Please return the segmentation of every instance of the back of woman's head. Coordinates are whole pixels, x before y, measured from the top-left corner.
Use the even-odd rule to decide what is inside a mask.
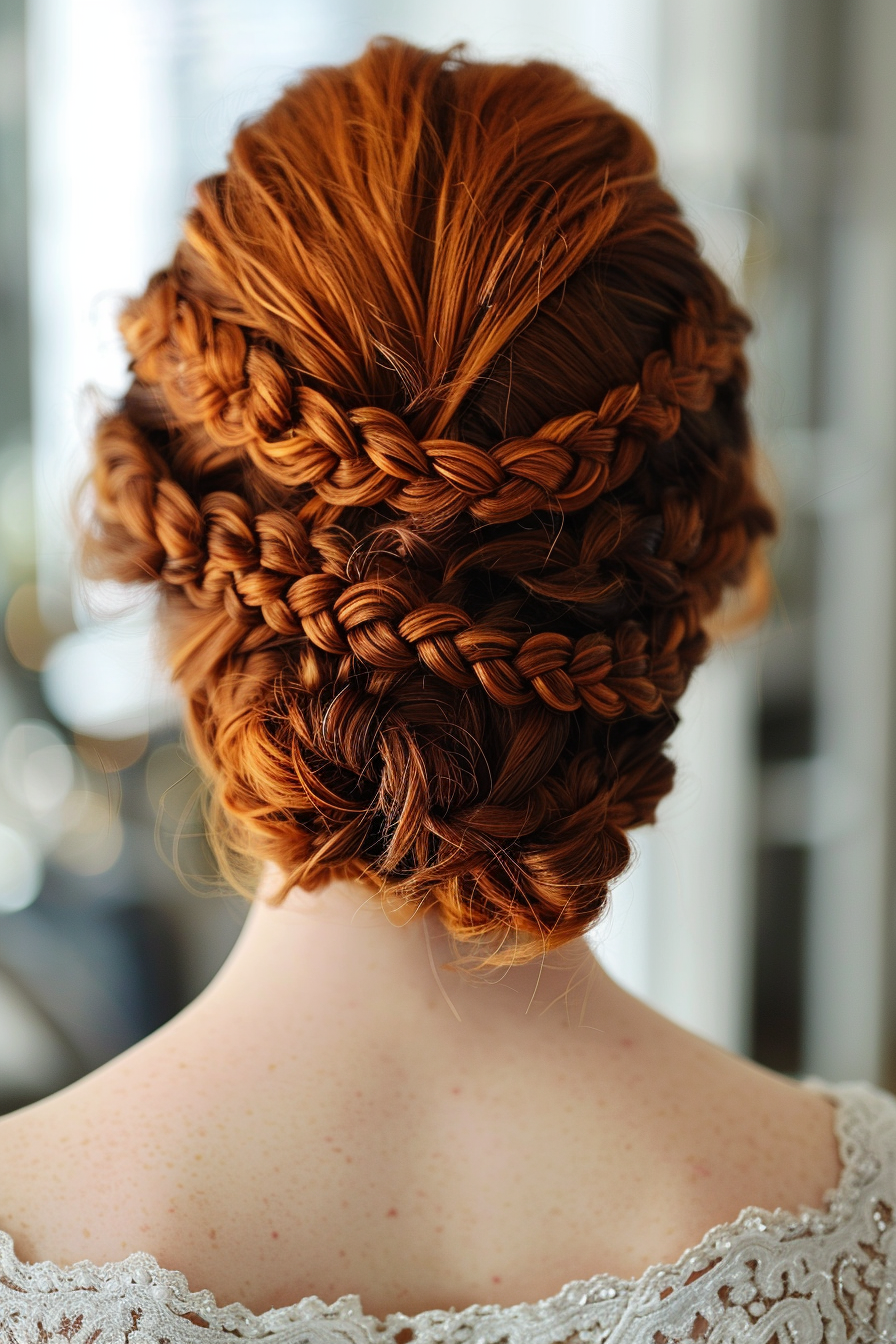
[[[741,344],[749,324],[702,258],[675,202],[657,181],[654,150],[639,127],[553,64],[486,64],[379,40],[351,65],[312,72],[236,136],[227,171],[202,183],[175,260],[123,314],[134,379],[120,407],[99,425],[94,453],[95,520],[85,550],[88,571],[160,585],[171,668],[185,692],[189,733],[229,823],[230,840],[307,888],[347,875],[440,916],[458,937],[484,938],[495,959],[525,958],[580,934],[596,919],[630,854],[626,830],[651,820],[674,775],[662,748],[676,722],[674,705],[708,646],[703,625],[729,586],[741,584],[771,517],[753,482]]]

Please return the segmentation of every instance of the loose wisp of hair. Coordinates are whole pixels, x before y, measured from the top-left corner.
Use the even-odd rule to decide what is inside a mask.
[[[651,821],[674,776],[663,746],[677,723],[675,704],[708,647],[705,625],[727,590],[742,584],[774,519],[756,484],[745,400],[747,319],[704,260],[676,202],[659,182],[654,149],[641,129],[566,70],[548,63],[494,64],[378,39],[351,65],[312,71],[235,137],[226,171],[201,183],[175,258],[124,311],[121,326],[133,361],[130,391],[97,428],[92,474],[93,514],[83,548],[87,573],[156,585],[164,596],[162,628],[171,668],[185,695],[189,736],[227,822],[228,843],[283,870],[283,891],[352,876],[412,910],[436,909],[450,933],[483,949],[484,963],[520,962],[578,936],[597,920],[630,855],[628,830]]]

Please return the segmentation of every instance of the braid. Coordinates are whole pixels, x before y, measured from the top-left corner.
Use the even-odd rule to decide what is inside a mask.
[[[234,620],[250,628],[265,624],[274,637],[303,637],[326,654],[351,655],[358,667],[403,674],[420,664],[458,690],[480,684],[496,703],[517,708],[539,699],[556,712],[572,713],[583,708],[605,719],[630,711],[651,715],[680,694],[683,677],[668,674],[675,647],[666,637],[662,650],[663,675],[656,681],[646,633],[628,620],[612,636],[592,632],[575,640],[562,633],[527,634],[512,622],[476,622],[460,605],[442,600],[453,587],[447,572],[433,599],[420,601],[419,587],[400,572],[352,583],[346,571],[349,555],[331,529],[306,529],[297,511],[271,510],[255,515],[245,499],[229,491],[211,491],[197,504],[169,476],[165,464],[141,438],[128,419],[110,416],[99,430],[100,463],[96,476],[104,506],[122,518],[133,542],[145,544],[142,570],[182,589],[197,607],[221,605]],[[630,564],[643,560],[652,529],[635,510],[592,512],[575,571],[580,590],[582,569],[599,576],[601,565],[634,539]],[[674,524],[683,520],[667,500],[668,523],[664,528],[664,559],[647,566],[655,587],[667,597],[682,587],[674,561],[692,558],[696,517],[675,536]],[[737,562],[741,562],[751,539],[740,522],[734,527]],[[470,561],[455,556],[450,572],[455,578]],[[244,643],[256,649],[264,642],[254,631]]]
[[[717,386],[743,365],[738,343],[725,336],[707,339],[707,324],[689,301],[686,317],[671,334],[670,348],[652,352],[644,362],[639,382],[607,391],[598,409],[554,418],[532,434],[505,439],[487,450],[451,439],[417,440],[405,420],[387,409],[370,406],[345,410],[315,388],[291,384],[273,352],[232,322],[214,319],[205,303],[178,294],[171,275],[157,276],[148,305],[126,317],[122,328],[134,354],[133,372],[143,383],[156,385],[182,425],[201,425],[211,442],[238,460],[241,454],[280,486],[311,487],[322,500],[341,507],[375,507],[384,503],[432,526],[466,511],[482,523],[510,523],[541,509],[565,513],[592,505],[601,493],[620,487],[639,466],[648,443],[668,442],[679,429],[681,410],[707,411]]]
[[[312,888],[339,874],[356,877],[438,912],[456,937],[494,940],[491,961],[524,958],[576,936],[596,920],[630,855],[626,831],[650,820],[674,773],[662,747],[676,724],[675,704],[708,646],[703,624],[729,587],[742,582],[773,519],[755,484],[744,404],[746,319],[699,256],[693,236],[656,177],[653,150],[638,127],[553,65],[487,66],[380,42],[344,71],[312,73],[237,137],[228,172],[202,185],[179,252],[121,318],[134,378],[126,398],[97,428],[92,479],[95,507],[84,556],[90,571],[160,585],[172,671],[186,694],[188,728],[235,843],[280,865],[287,881]],[[417,109],[411,130],[386,91],[401,86]]]

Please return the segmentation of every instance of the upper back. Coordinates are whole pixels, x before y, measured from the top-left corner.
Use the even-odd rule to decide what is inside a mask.
[[[603,1273],[635,1279],[652,1263],[672,1263],[716,1224],[732,1222],[744,1207],[818,1208],[840,1175],[829,1101],[818,1093],[778,1079],[664,1024],[652,1031],[613,1027],[598,1051],[572,1036],[568,1047],[508,1060],[504,1069],[447,1051],[427,1069],[360,1041],[334,1058],[315,1045],[289,1059],[275,1048],[241,1058],[239,1043],[206,1041],[202,1051],[167,1048],[164,1035],[45,1106],[0,1121],[0,1223],[26,1259],[117,1261],[135,1252],[149,1252],[167,1269],[184,1271],[192,1288],[211,1288],[220,1303],[240,1300],[256,1311],[288,1306],[311,1294],[329,1301],[354,1292],[375,1316],[492,1302],[508,1305],[549,1296],[568,1283]]]

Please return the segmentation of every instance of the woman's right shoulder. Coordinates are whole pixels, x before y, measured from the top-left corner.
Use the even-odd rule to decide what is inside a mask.
[[[109,1258],[108,1226],[127,1228],[152,1198],[152,1183],[166,1163],[168,1137],[176,1141],[165,1116],[174,1117],[172,1070],[154,1070],[151,1051],[136,1055],[123,1056],[48,1098],[0,1118],[0,1230],[12,1236],[18,1257],[23,1260],[48,1259],[64,1265],[82,1259]],[[99,1242],[94,1256],[91,1241]]]

